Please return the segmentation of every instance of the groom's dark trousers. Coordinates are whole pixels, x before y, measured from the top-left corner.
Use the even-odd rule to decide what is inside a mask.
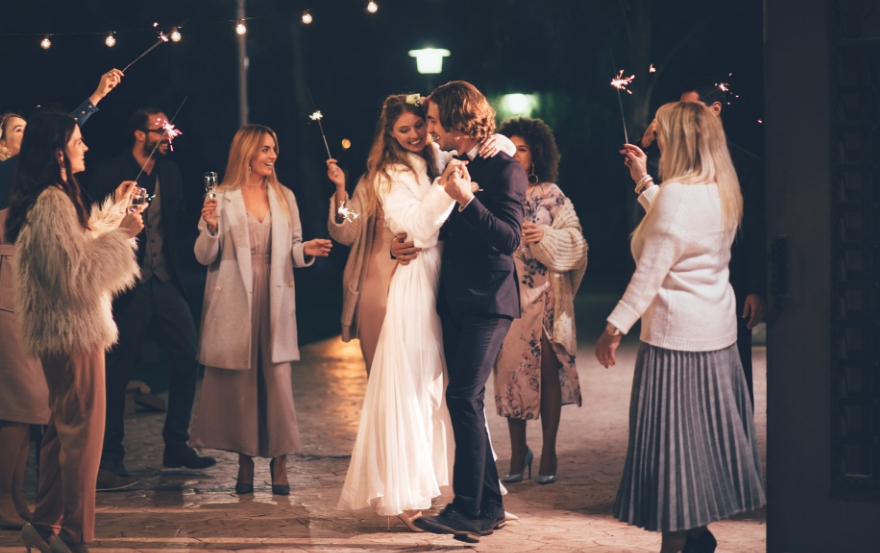
[[[513,318],[520,317],[520,297],[513,256],[520,243],[527,178],[520,164],[502,152],[489,160],[478,157],[468,164],[471,179],[483,190],[475,193],[474,199],[461,211],[456,207],[441,230],[441,238],[445,240],[438,298],[438,311],[441,317],[449,381],[446,396],[456,445],[453,481],[455,496],[453,506],[465,515],[476,518],[484,511],[494,513],[502,504],[498,475],[486,428],[484,405],[485,386]]]

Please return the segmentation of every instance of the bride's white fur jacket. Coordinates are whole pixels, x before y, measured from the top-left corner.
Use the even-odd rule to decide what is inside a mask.
[[[63,191],[54,186],[42,192],[31,209],[15,243],[15,313],[21,341],[27,352],[35,356],[92,351],[97,348],[107,349],[117,341],[118,331],[112,317],[111,304],[112,296],[134,285],[140,273],[134,251],[136,244],[119,226],[124,214],[124,205],[114,203],[112,194],[101,205],[92,207],[88,231],[83,230],[77,219],[74,205]]]

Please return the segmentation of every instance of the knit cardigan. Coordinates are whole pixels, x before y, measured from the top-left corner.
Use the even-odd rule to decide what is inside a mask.
[[[638,319],[642,319],[641,341],[665,349],[693,352],[716,351],[730,346],[738,340],[734,293],[730,284],[728,267],[736,226],[725,228],[722,224],[721,204],[716,184],[683,184],[676,182],[666,182],[659,186],[651,186],[638,199],[648,211],[640,227],[632,237],[631,248],[636,264],[636,270],[624,294],[607,321],[626,334]]]
[[[356,312],[359,300],[359,295],[365,280],[368,266],[367,260],[371,257],[376,222],[380,218],[375,215],[369,216],[363,215],[367,204],[366,191],[367,182],[363,178],[356,186],[352,199],[346,198],[346,206],[353,211],[362,215],[351,221],[345,220],[341,223],[336,223],[336,196],[331,196],[328,223],[328,230],[332,239],[351,248],[343,275],[343,305],[341,321],[343,342],[347,342],[358,336]]]
[[[573,300],[583,278],[588,262],[588,245],[583,235],[581,226],[573,205],[568,198],[557,213],[550,226],[543,226],[544,235],[540,242],[526,245],[537,260],[548,268],[554,299],[554,323],[550,340],[563,346],[569,355],[575,355],[577,350],[577,340]]]
[[[133,286],[140,273],[135,256],[136,243],[118,226],[124,216],[125,204],[114,204],[111,194],[102,205],[93,207],[89,221],[90,230],[83,230],[78,221],[73,203],[63,191],[52,186],[41,193],[30,210],[15,243],[14,261],[15,314],[22,344],[28,353],[35,356],[68,353],[74,351],[88,352],[96,348],[107,349],[117,341],[118,332],[111,313],[111,296]]]

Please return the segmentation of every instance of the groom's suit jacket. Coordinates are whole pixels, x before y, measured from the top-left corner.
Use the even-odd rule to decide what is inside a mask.
[[[445,240],[443,251],[438,302],[438,311],[455,316],[476,315],[497,315],[519,319],[521,313],[519,287],[513,257],[514,253],[520,245],[527,183],[527,177],[520,163],[503,152],[491,158],[477,157],[467,165],[472,180],[483,190],[475,193],[473,200],[461,211],[456,207],[442,228],[440,237]]]

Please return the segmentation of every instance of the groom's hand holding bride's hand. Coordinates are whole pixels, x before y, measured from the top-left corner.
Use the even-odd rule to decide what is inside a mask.
[[[470,202],[474,195],[471,180],[465,162],[461,160],[453,159],[448,164],[440,181],[448,195],[459,204],[462,208]]]

